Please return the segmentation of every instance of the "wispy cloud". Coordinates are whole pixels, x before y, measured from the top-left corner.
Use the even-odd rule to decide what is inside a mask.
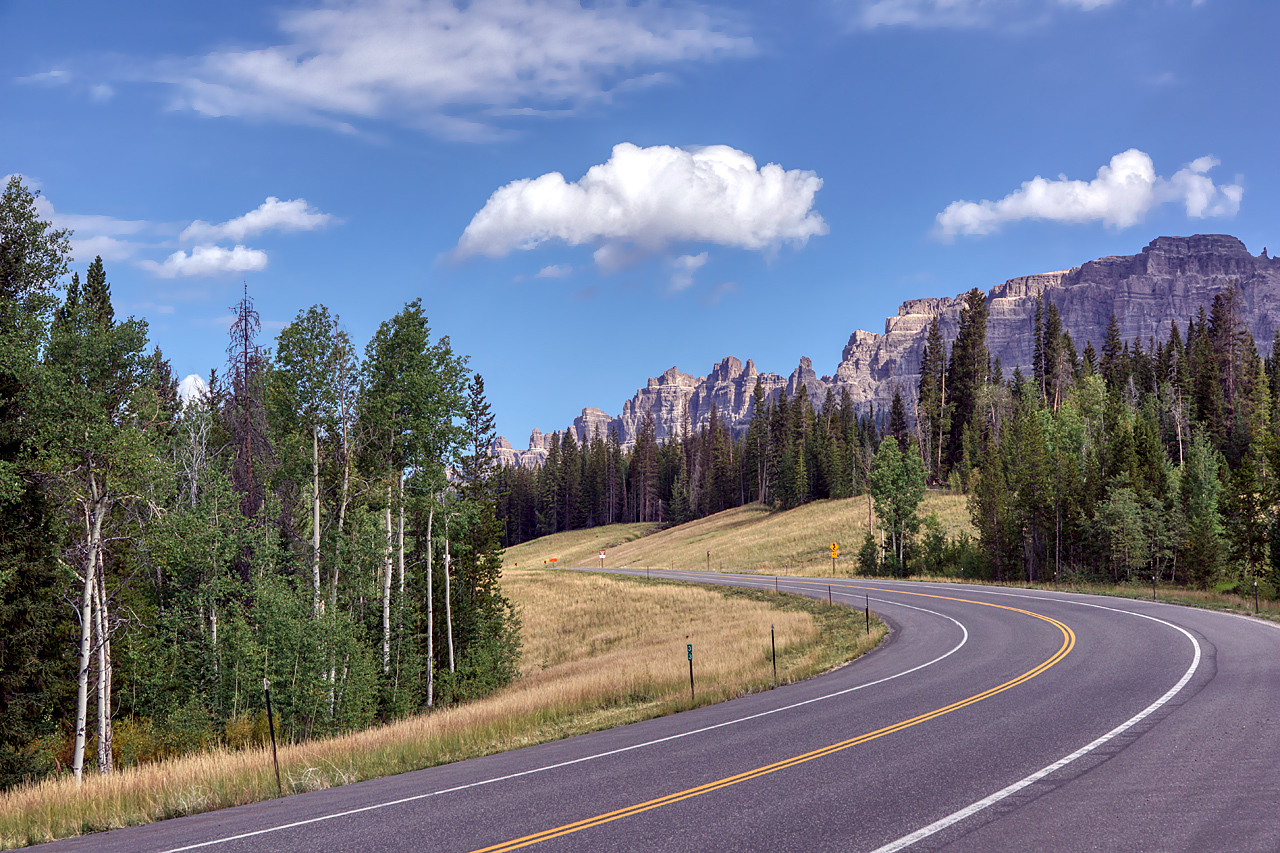
[[[1131,149],[1114,156],[1091,181],[1072,180],[1063,175],[1052,181],[1038,176],[997,201],[954,201],[937,215],[935,234],[948,242],[958,235],[984,235],[999,230],[1004,224],[1025,219],[1035,219],[1066,223],[1101,222],[1114,228],[1127,228],[1142,221],[1151,208],[1168,203],[1182,203],[1189,218],[1232,216],[1238,211],[1244,188],[1238,184],[1216,185],[1207,173],[1220,162],[1211,156],[1200,157],[1166,179],[1156,174],[1151,157],[1138,149]]]
[[[739,291],[740,287],[736,282],[726,281],[716,285],[702,297],[703,304],[710,307],[718,304],[725,299]]]
[[[1015,27],[1047,20],[1053,13],[1061,11],[1092,11],[1116,4],[1120,0],[837,0],[836,8],[856,29],[871,29],[879,27],[948,28]]]
[[[258,271],[266,267],[269,258],[265,251],[243,245],[242,239],[272,231],[289,232],[314,230],[341,221],[330,214],[321,212],[302,198],[284,201],[272,196],[252,211],[219,224],[196,220],[183,229],[181,224],[122,219],[98,214],[69,214],[58,211],[44,194],[36,199],[37,213],[56,227],[72,229],[71,249],[73,261],[85,263],[99,256],[106,262],[130,262],[162,278],[193,277]],[[161,261],[145,257],[158,250],[171,250],[170,254]],[[195,244],[189,251],[179,248],[184,244]],[[39,183],[24,179],[28,186],[36,187]],[[219,242],[231,242],[232,246],[219,246]]]
[[[697,270],[706,264],[708,257],[708,252],[703,252],[697,255],[682,255],[674,259],[671,263],[674,270],[670,283],[671,290],[676,291],[687,289],[693,284],[694,275]]]
[[[443,0],[376,0],[365,3],[337,3],[284,13],[280,19],[281,42],[267,47],[225,50],[168,65],[156,74],[174,88],[173,106],[213,116],[255,117],[352,129],[350,122],[375,118],[402,121],[448,137],[471,138],[491,136],[493,118],[518,114],[566,114],[588,103],[607,102],[617,91],[661,81],[658,68],[751,54],[756,46],[729,15],[688,4],[610,0],[584,5],[576,0],[475,0],[466,4]]]
[[[534,278],[564,278],[569,276],[573,270],[573,266],[566,264],[559,265],[551,265],[543,267],[539,272],[535,274]]]

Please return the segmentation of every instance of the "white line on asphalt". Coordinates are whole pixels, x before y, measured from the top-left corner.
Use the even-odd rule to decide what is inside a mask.
[[[873,681],[774,709],[650,741],[540,767],[431,792],[411,796],[257,830],[205,841],[166,850],[161,853],[177,853],[227,843],[361,813],[514,779],[578,764],[668,742],[768,716],[844,695],[903,677],[937,663],[952,655],[967,643],[970,634],[961,622],[945,614],[919,607],[877,598],[877,603],[906,608],[941,617],[957,625],[963,633],[959,643],[939,657],[902,672]]]
[[[1068,603],[1116,612],[1151,620],[1179,631],[1189,639],[1194,649],[1194,655],[1191,664],[1178,682],[1156,701],[1128,720],[1075,752],[991,795],[895,841],[876,849],[871,853],[891,853],[902,850],[955,824],[1022,790],[1089,753],[1136,725],[1173,699],[1193,677],[1201,661],[1201,646],[1192,634],[1176,624],[1141,613],[1067,599],[1009,593],[991,593],[1011,597],[1030,598]]]

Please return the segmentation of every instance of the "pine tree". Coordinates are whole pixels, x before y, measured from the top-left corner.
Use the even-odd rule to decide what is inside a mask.
[[[1216,580],[1225,555],[1219,504],[1221,492],[1219,477],[1218,451],[1214,448],[1204,429],[1197,428],[1193,433],[1181,482],[1181,496],[1186,518],[1187,547],[1185,561],[1188,582],[1197,588],[1206,589]]]
[[[987,307],[984,294],[976,288],[967,293],[965,307],[961,310],[959,331],[953,347],[947,374],[947,382],[954,405],[951,421],[949,446],[946,457],[948,468],[958,462],[963,454],[962,436],[974,421],[980,391],[987,382],[989,375],[988,353],[985,341],[987,316]]]
[[[1116,391],[1122,382],[1123,364],[1123,343],[1121,337],[1118,322],[1114,313],[1112,312],[1106,332],[1099,366],[1099,371],[1103,377],[1109,391]]]
[[[60,600],[64,592],[55,557],[58,539],[54,521],[58,509],[40,483],[36,453],[42,440],[38,418],[34,417],[39,402],[32,398],[40,368],[38,350],[56,302],[52,291],[66,272],[69,255],[68,232],[55,229],[36,212],[36,197],[16,176],[10,178],[0,195],[0,638],[0,757],[0,789],[7,788],[28,775],[52,769],[40,766],[28,747],[37,737],[51,735],[66,700],[59,671],[63,665],[63,639],[71,633]]]
[[[902,398],[900,389],[895,389],[894,397],[892,402],[888,430],[888,435],[897,441],[901,452],[905,452],[907,444],[910,438],[910,432],[907,420],[906,408]]]
[[[922,357],[920,380],[917,399],[917,427],[922,436],[921,445],[925,450],[933,480],[940,482],[944,478],[943,453],[949,428],[947,389],[947,363],[945,346],[936,314],[931,321]]]
[[[501,527],[495,514],[497,495],[491,449],[496,438],[493,414],[486,398],[483,377],[473,374],[464,399],[461,451],[454,467],[460,506],[458,532],[455,537],[458,555],[451,568],[456,572],[456,599],[452,602],[453,622],[459,661],[455,680],[450,686],[454,700],[484,694],[513,680],[519,673],[520,645],[518,616],[499,586],[502,564]]]

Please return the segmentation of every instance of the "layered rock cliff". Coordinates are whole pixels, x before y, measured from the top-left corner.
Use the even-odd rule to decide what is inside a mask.
[[[1280,259],[1251,255],[1241,241],[1227,234],[1156,238],[1137,255],[1105,257],[1068,270],[1017,277],[991,288],[986,297],[988,308],[987,345],[993,359],[998,357],[1007,377],[1017,365],[1029,376],[1033,359],[1035,302],[1038,296],[1058,307],[1064,326],[1081,352],[1089,341],[1100,350],[1111,316],[1115,314],[1123,340],[1165,340],[1173,320],[1183,329],[1202,306],[1207,311],[1215,295],[1233,284],[1240,289],[1245,320],[1261,351],[1268,354],[1280,320]],[[817,376],[807,356],[786,380],[777,373],[759,373],[753,362],[727,356],[705,376],[688,375],[673,367],[652,379],[622,406],[622,413],[615,418],[596,408],[583,409],[572,425],[579,441],[589,440],[597,429],[603,437],[612,426],[624,447],[633,443],[647,412],[653,414],[658,439],[679,435],[686,407],[693,430],[708,422],[712,407],[737,430],[745,429],[751,414],[753,391],[758,377],[769,397],[784,389],[792,397],[802,384],[815,405],[820,405],[830,388],[838,397],[845,388],[861,411],[871,405],[886,410],[898,389],[911,404],[915,395],[926,334],[935,315],[949,350],[957,332],[964,296],[907,300],[886,322],[883,334],[855,330],[844,348],[835,376]],[[527,450],[517,451],[503,438],[493,450],[507,464],[537,465],[545,458],[551,435],[534,430]]]

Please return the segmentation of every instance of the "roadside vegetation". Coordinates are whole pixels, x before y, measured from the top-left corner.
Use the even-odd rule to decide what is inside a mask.
[[[872,649],[886,633],[877,621],[866,634],[861,612],[788,595],[582,573],[520,569],[504,574],[501,591],[514,603],[521,617],[525,651],[519,679],[489,697],[340,736],[282,745],[278,756],[285,793],[314,790],[504,751],[712,703],[768,688],[774,683],[769,631],[773,625],[777,642],[778,682],[788,683],[820,673]],[[13,847],[268,799],[278,796],[269,749],[258,744],[238,751],[226,748],[129,767],[106,776],[86,775],[82,785],[64,775],[0,792],[0,847]],[[695,700],[690,700],[686,644],[694,645]]]

